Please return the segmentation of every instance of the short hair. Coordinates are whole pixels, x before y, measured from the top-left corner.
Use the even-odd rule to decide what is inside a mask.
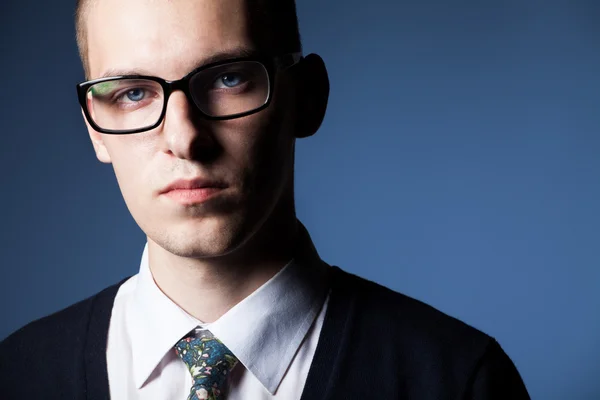
[[[262,49],[269,54],[276,55],[302,51],[295,0],[246,0],[246,5],[249,17],[251,34]],[[86,76],[89,76],[87,38],[85,22],[91,1],[102,1],[100,0],[76,0],[75,20],[76,40],[81,60]]]

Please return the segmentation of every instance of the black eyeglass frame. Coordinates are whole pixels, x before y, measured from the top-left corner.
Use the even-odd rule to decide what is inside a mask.
[[[82,82],[76,85],[78,99],[87,120],[91,127],[98,132],[108,134],[133,134],[147,131],[157,128],[163,121],[165,116],[170,95],[175,91],[179,90],[183,91],[189,102],[195,105],[198,112],[207,120],[228,120],[247,116],[258,112],[268,107],[271,101],[275,86],[275,72],[289,68],[300,62],[303,57],[301,51],[278,56],[260,56],[242,57],[223,60],[207,64],[195,69],[179,80],[169,81],[155,76],[135,75],[125,75],[101,78]],[[224,116],[212,116],[205,113],[194,102],[190,89],[190,79],[196,74],[204,70],[227,64],[245,61],[259,62],[265,69],[269,80],[269,90],[265,104],[255,109],[241,113]],[[154,81],[161,85],[164,95],[163,108],[157,122],[153,125],[136,129],[126,130],[114,130],[102,128],[95,123],[88,109],[87,100],[87,94],[90,87],[99,83],[124,79],[142,79]]]

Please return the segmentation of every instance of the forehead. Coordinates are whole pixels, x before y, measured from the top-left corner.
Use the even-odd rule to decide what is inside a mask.
[[[110,70],[134,70],[169,79],[177,79],[196,67],[205,59],[219,53],[252,48],[245,0],[95,0],[90,5],[86,19],[87,46],[90,74],[92,78],[98,77]]]

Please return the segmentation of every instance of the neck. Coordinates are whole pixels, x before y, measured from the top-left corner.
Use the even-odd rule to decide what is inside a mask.
[[[154,280],[163,293],[188,313],[202,322],[213,322],[269,280],[287,264],[293,257],[298,225],[292,205],[292,213],[286,218],[280,218],[282,215],[272,215],[254,235],[239,249],[226,256],[214,259],[195,259],[176,256],[170,253],[148,238],[148,248],[149,264]]]

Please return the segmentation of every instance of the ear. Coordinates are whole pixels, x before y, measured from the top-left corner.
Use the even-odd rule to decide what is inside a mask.
[[[102,134],[93,129],[90,125],[85,116],[83,110],[81,110],[84,121],[88,130],[89,135],[97,157],[100,162],[105,163],[111,163],[111,159],[103,140]]]
[[[297,109],[296,126],[296,138],[302,138],[312,136],[317,132],[321,125],[325,116],[328,102],[330,86],[327,70],[324,62],[321,57],[315,54],[308,54],[297,66],[298,70],[296,76]]]

